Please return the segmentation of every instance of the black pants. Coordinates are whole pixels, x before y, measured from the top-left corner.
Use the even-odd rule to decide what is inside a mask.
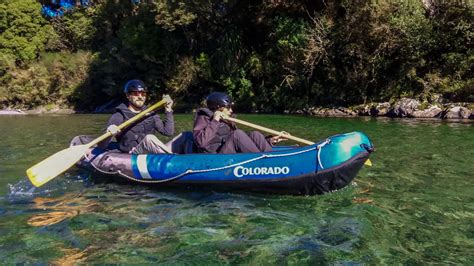
[[[226,141],[218,151],[218,153],[230,154],[233,153],[243,153],[264,152],[272,151],[272,147],[261,133],[257,131],[253,131],[248,134],[241,130],[239,129],[233,131]]]

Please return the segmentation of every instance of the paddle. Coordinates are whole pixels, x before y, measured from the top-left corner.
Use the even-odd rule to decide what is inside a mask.
[[[275,135],[279,136],[296,141],[297,142],[309,145],[311,145],[315,144],[314,142],[293,136],[285,132],[281,132],[261,126],[248,122],[239,119],[233,118],[227,116],[227,117],[223,118],[225,119],[232,122],[246,126],[259,130]],[[368,166],[372,166],[370,159],[367,159],[364,164]]]
[[[232,122],[246,126],[259,130],[275,135],[279,136],[296,141],[297,142],[309,145],[315,144],[314,142],[293,136],[289,134],[285,134],[285,132],[281,132],[271,129],[267,128],[248,122],[239,119],[228,117],[225,118],[225,119]]]
[[[27,175],[34,186],[39,187],[46,183],[67,170],[79,161],[87,151],[91,147],[112,136],[111,132],[107,132],[102,135],[91,142],[86,144],[73,146],[60,151],[54,154],[33,166],[26,171]],[[125,128],[140,119],[148,113],[164,104],[166,100],[161,100],[118,126],[119,130]]]

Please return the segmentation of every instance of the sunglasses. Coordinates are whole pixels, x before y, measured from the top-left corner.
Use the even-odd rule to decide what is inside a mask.
[[[146,96],[147,94],[147,92],[143,91],[130,91],[128,94],[132,96]]]

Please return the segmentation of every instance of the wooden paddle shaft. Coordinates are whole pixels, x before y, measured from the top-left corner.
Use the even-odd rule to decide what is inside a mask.
[[[316,144],[313,142],[287,134],[285,134],[282,132],[267,128],[248,122],[239,119],[228,117],[227,116],[226,120],[239,124],[253,128],[259,130],[275,135],[283,137],[301,143],[309,145]]]
[[[166,102],[163,98],[162,100],[151,106],[146,109],[118,126],[120,130],[127,127],[149,113],[150,112],[164,104]],[[102,135],[86,145],[89,147],[91,147],[112,136],[112,133],[108,132],[107,132]]]
[[[87,144],[72,146],[56,153],[52,155],[28,169],[26,172],[28,177],[34,186],[39,187],[51,180],[71,167],[80,160],[89,148],[113,135],[109,132],[106,133]],[[118,126],[119,129],[123,129],[146,115],[166,102],[162,100],[155,104]]]

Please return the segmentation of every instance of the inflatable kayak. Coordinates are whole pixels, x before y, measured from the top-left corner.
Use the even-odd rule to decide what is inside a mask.
[[[151,154],[133,155],[94,148],[79,162],[79,166],[95,173],[112,177],[120,178],[129,182],[151,184],[162,187],[201,188],[216,190],[239,190],[257,192],[305,195],[321,194],[343,188],[351,182],[369,157],[370,153],[374,150],[372,143],[366,135],[360,132],[353,132],[333,136],[309,146],[277,146],[270,152],[261,153],[215,154],[190,153],[182,154]]]

